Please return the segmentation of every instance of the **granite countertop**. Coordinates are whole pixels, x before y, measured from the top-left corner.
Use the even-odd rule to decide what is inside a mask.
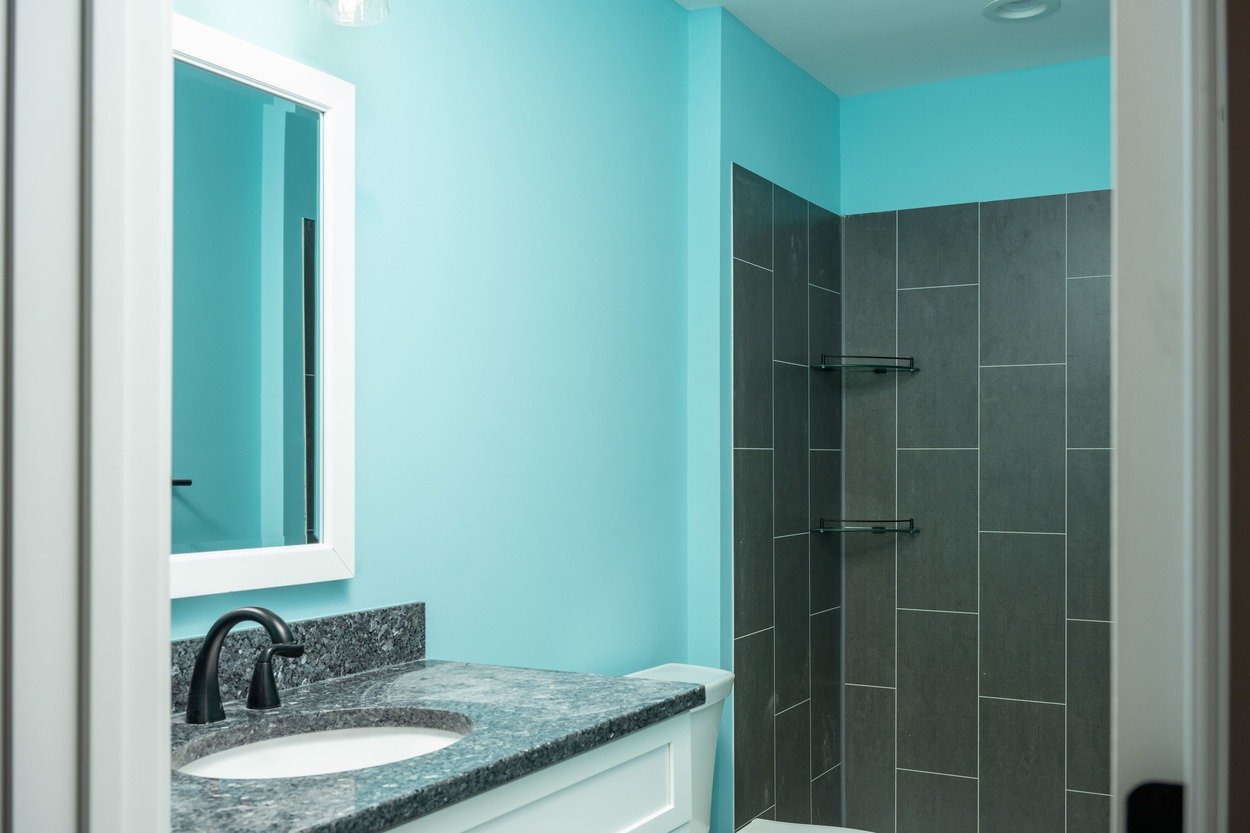
[[[286,833],[291,830],[324,833],[375,833],[423,816],[701,705],[706,695],[699,685],[434,661],[416,661],[283,691],[280,709],[250,713],[240,702],[226,705],[227,720],[205,726],[188,726],[178,714],[172,726],[172,833]],[[310,731],[373,725],[415,725],[471,731],[460,742],[422,757],[357,771],[290,779],[242,780],[207,779],[179,773],[175,768],[207,754],[257,740]]]

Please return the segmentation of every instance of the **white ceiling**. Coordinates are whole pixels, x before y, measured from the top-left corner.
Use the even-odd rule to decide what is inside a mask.
[[[770,44],[841,97],[961,77],[1026,68],[1107,55],[1110,50],[1110,0],[1064,0],[1058,12],[1028,22],[997,22],[981,14],[987,0],[676,0],[689,10],[721,5]]]

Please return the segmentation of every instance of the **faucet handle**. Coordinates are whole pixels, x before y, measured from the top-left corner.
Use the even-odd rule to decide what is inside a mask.
[[[267,660],[274,655],[291,658],[301,657],[305,652],[305,646],[301,643],[291,642],[274,644],[267,647],[262,651],[261,658]]]
[[[262,649],[256,662],[248,693],[247,708],[253,710],[264,710],[276,708],[280,705],[280,698],[273,674],[272,659],[274,655],[292,658],[302,656],[305,652],[305,646],[301,643],[290,642],[270,645]]]

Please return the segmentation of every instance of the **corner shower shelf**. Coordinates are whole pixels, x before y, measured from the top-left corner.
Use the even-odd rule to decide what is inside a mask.
[[[917,535],[921,531],[916,527],[914,519],[888,520],[863,520],[827,519],[821,518],[818,526],[810,530],[814,533],[836,534],[855,533],[880,534],[902,534]]]
[[[820,363],[811,365],[814,370],[845,372],[869,372],[877,374],[884,374],[888,372],[903,372],[914,373],[920,371],[916,366],[914,357],[869,356],[822,354]]]

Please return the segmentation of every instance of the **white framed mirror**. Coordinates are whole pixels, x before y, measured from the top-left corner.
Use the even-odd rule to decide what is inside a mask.
[[[176,14],[173,19],[174,123],[173,490],[171,529],[171,596],[175,598],[351,578],[355,573],[354,522],[354,87],[347,82]]]

